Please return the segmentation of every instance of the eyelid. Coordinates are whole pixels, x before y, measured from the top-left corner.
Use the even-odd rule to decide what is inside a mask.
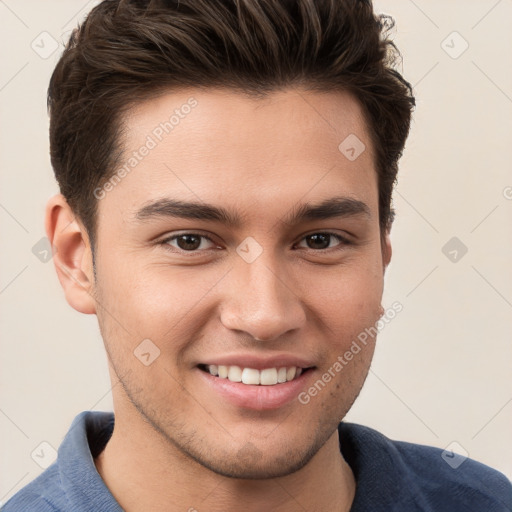
[[[330,253],[353,243],[346,237],[341,234],[328,230],[320,230],[312,231],[302,235],[296,243],[295,245],[301,242],[309,236],[317,234],[327,234],[337,239],[340,243],[334,247],[323,249],[314,249],[304,248],[307,250],[312,251],[315,253]],[[159,245],[163,245],[167,248],[173,246],[169,246],[169,242],[185,235],[194,235],[209,240],[212,244],[216,244],[218,246],[211,236],[198,231],[185,231],[172,234],[156,243]],[[210,249],[188,251],[173,247],[170,251],[179,254],[200,254],[209,251]]]
[[[188,235],[194,235],[208,240],[213,244],[218,246],[211,236],[203,233],[199,231],[184,231],[182,232],[174,233],[174,234],[166,237],[158,242],[157,243],[158,245],[169,246],[168,242],[175,240],[181,236]],[[193,251],[187,251],[177,248],[173,248],[172,252],[185,253],[201,253],[212,249],[195,250]]]
[[[353,243],[346,237],[338,233],[333,232],[328,230],[324,231],[318,230],[306,234],[301,236],[298,243],[302,242],[306,238],[313,235],[318,234],[330,235],[335,238],[339,241],[341,246],[349,245]],[[337,246],[326,249],[317,249],[319,250],[312,249],[308,249],[315,252],[328,252],[335,249],[339,246]]]

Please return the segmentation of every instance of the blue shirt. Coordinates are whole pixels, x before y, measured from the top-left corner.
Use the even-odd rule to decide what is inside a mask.
[[[512,512],[512,483],[498,471],[468,458],[455,469],[442,456],[443,450],[436,448],[391,440],[374,430],[360,425],[342,422],[338,427],[341,453],[351,467],[356,479],[356,493],[351,512]],[[109,491],[95,467],[93,458],[102,452],[112,433],[114,424],[114,413],[86,411],[79,414],[74,420],[58,451],[57,460],[41,474],[11,498],[2,508],[2,512],[119,512],[123,510]]]

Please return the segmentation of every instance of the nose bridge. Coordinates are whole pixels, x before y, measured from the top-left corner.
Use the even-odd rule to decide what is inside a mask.
[[[236,262],[230,274],[229,291],[224,297],[221,319],[225,327],[246,332],[258,340],[269,340],[277,338],[290,330],[296,329],[302,326],[304,321],[304,312],[301,306],[300,299],[296,294],[291,279],[270,249],[262,251],[254,261],[250,262],[242,257]]]

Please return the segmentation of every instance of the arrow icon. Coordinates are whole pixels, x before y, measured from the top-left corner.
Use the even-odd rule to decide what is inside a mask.
[[[160,355],[160,349],[149,339],[144,339],[135,349],[133,353],[145,366],[150,366]]]
[[[237,247],[236,251],[240,256],[246,263],[251,263],[257,259],[263,251],[263,249],[259,243],[255,239],[251,237],[247,237]]]
[[[453,59],[457,59],[469,48],[469,44],[465,38],[457,31],[453,31],[442,41],[440,45],[443,50],[449,57]]]
[[[32,248],[32,252],[42,263],[46,263],[51,260],[52,256],[52,245],[47,237],[42,237]],[[53,250],[53,252],[57,252],[56,246]]]
[[[468,453],[458,442],[454,441],[444,449],[441,455],[442,459],[453,469],[457,469],[468,457]]]
[[[51,34],[46,31],[43,31],[33,39],[31,43],[31,47],[42,59],[46,59],[52,55],[59,47],[59,43]]]
[[[45,441],[42,441],[31,453],[31,457],[34,462],[41,468],[45,469],[51,465],[57,456],[57,452],[52,445]]]
[[[351,133],[339,144],[338,148],[341,153],[350,161],[354,161],[365,151],[366,147],[365,145],[357,135]]]
[[[458,263],[465,256],[468,251],[468,247],[458,238],[454,236],[443,246],[441,250],[444,255],[453,263]]]

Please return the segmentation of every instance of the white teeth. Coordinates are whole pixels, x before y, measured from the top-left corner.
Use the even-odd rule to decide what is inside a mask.
[[[242,369],[238,366],[230,366],[229,368],[228,375],[228,379],[233,382],[241,382],[242,380]]]
[[[263,385],[273,385],[277,384],[277,372],[276,368],[271,368],[267,369],[261,370],[260,375],[260,383]]]
[[[278,369],[277,374],[277,381],[278,383],[282,383],[286,382],[287,378],[286,379],[287,374],[287,370],[286,367],[282,367]]]
[[[242,382],[245,384],[256,385],[260,384],[260,373],[258,370],[250,368],[244,368],[242,374]]]
[[[279,383],[283,383],[288,382],[300,376],[303,370],[298,367],[289,367],[269,368],[261,370],[250,368],[245,368],[235,365],[230,366],[224,365],[206,365],[206,370],[212,375],[227,379],[233,382],[241,382],[248,385],[275,385]]]

